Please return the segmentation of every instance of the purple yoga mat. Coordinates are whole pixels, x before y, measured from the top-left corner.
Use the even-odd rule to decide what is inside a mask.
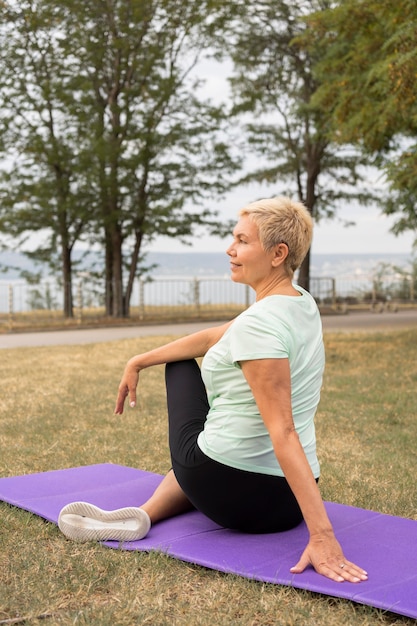
[[[116,542],[105,542],[108,547],[143,551],[160,550],[175,558],[214,569],[262,581],[295,587],[350,600],[417,619],[417,521],[387,515],[335,503],[325,503],[330,517],[348,559],[358,563],[368,571],[369,580],[361,583],[336,583],[319,575],[311,568],[298,575],[291,574],[290,567],[297,562],[307,540],[307,531],[304,524],[288,532],[272,534],[254,535],[223,529],[196,511],[190,512],[156,524],[145,539],[120,545]],[[163,477],[133,468],[110,464],[94,465],[0,479],[0,500],[36,514],[56,524],[60,510],[67,503],[79,500],[87,501],[105,509],[139,505],[150,495]]]

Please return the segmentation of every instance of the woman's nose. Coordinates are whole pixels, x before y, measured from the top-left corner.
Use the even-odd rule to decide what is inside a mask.
[[[234,256],[236,253],[234,249],[234,245],[233,243],[227,248],[226,253],[226,254],[230,256]]]

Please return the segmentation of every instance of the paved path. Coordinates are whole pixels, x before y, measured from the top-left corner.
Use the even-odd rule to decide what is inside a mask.
[[[196,323],[131,326],[112,328],[102,328],[41,332],[0,334],[0,348],[12,348],[72,344],[72,345],[110,341],[141,336],[160,335],[184,335],[216,324],[216,322],[202,323]],[[405,328],[417,328],[417,309],[411,310],[402,310],[396,313],[389,312],[379,313],[362,312],[343,315],[322,315],[324,332],[345,332],[378,331]]]

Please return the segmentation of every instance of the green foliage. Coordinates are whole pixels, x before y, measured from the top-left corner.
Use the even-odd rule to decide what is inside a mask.
[[[406,269],[389,263],[381,262],[375,267],[373,274],[373,289],[369,299],[386,302],[392,300],[407,300],[414,301],[417,290],[417,258],[413,257],[410,261],[410,268]]]
[[[231,153],[221,133],[225,117],[222,109],[198,98],[199,80],[194,68],[200,56],[206,54],[216,32],[228,17],[224,4],[213,0],[176,2],[172,0],[121,0],[86,3],[79,0],[23,0],[19,4],[7,2],[0,31],[2,73],[0,84],[5,149],[12,165],[5,170],[0,183],[1,229],[16,237],[36,230],[45,231],[49,238],[44,248],[54,262],[57,253],[61,262],[64,284],[71,284],[72,251],[76,242],[98,243],[105,251],[105,279],[107,312],[117,317],[128,314],[131,290],[142,248],[157,234],[184,239],[200,226],[219,231],[217,215],[205,207],[210,196],[226,189],[229,175],[240,160]],[[67,302],[66,313],[70,313],[72,302]]]
[[[314,104],[314,96],[321,84],[314,74],[314,68],[319,59],[316,53],[311,53],[299,45],[299,38],[306,29],[304,18],[307,13],[313,11],[322,11],[330,3],[319,0],[298,0],[292,3],[267,1],[254,5],[249,3],[241,19],[241,25],[236,28],[237,35],[231,53],[235,66],[235,72],[232,82],[235,99],[235,112],[249,113],[247,127],[249,149],[260,157],[262,164],[247,176],[246,180],[264,181],[277,187],[278,192],[296,195],[306,204],[316,218],[334,215],[340,201],[347,198],[365,201],[372,195],[369,189],[360,189],[362,160],[354,150],[341,150],[339,146],[330,142],[327,132],[327,118]]]
[[[315,99],[332,111],[334,128],[343,141],[361,143],[372,152],[386,150],[396,133],[415,134],[417,129],[417,108],[415,98],[417,51],[417,6],[413,0],[400,0],[394,3],[387,0],[345,0],[327,11],[314,14],[307,19],[309,28],[307,38],[321,57],[316,69],[316,76],[323,82]]]
[[[393,232],[398,233],[408,229],[416,232],[417,220],[416,206],[417,196],[416,180],[417,156],[417,105],[415,96],[417,85],[417,6],[414,0],[345,0],[333,4],[329,10],[311,15],[307,19],[308,29],[303,37],[304,45],[320,57],[315,69],[315,76],[321,83],[313,101],[328,116],[331,139],[344,143],[354,143],[373,158],[378,165],[384,168],[390,194],[383,204],[386,214],[396,213],[400,215]]]
[[[364,183],[365,161],[355,149],[342,149],[328,138],[327,117],[314,103],[314,96],[321,83],[313,71],[323,52],[311,52],[299,44],[299,38],[307,28],[303,18],[309,13],[325,9],[331,3],[320,0],[297,0],[293,2],[269,0],[258,3],[247,3],[241,9],[239,20],[231,37],[230,53],[234,63],[234,74],[232,80],[235,114],[244,115],[246,151],[257,157],[257,162],[242,182],[263,182],[276,189],[276,193],[295,196],[305,203],[315,218],[333,217],[342,202],[355,200],[365,204],[373,200],[376,193]],[[300,283],[308,288],[309,276],[309,256],[300,271]]]

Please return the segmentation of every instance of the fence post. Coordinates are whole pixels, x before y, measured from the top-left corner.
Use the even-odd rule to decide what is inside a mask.
[[[198,278],[194,278],[194,304],[196,308],[197,313],[199,314],[200,312],[200,283]]]
[[[14,301],[14,295],[13,286],[10,284],[8,287],[8,323],[10,331],[13,327],[13,323]]]
[[[77,288],[77,321],[80,325],[82,321],[83,311],[83,281],[81,277],[80,279]]]
[[[332,308],[335,309],[337,308],[337,299],[336,286],[336,282],[335,278],[331,278],[332,288]]]
[[[144,292],[145,282],[143,279],[139,279],[139,317],[141,320],[144,319],[145,315],[145,296]]]

